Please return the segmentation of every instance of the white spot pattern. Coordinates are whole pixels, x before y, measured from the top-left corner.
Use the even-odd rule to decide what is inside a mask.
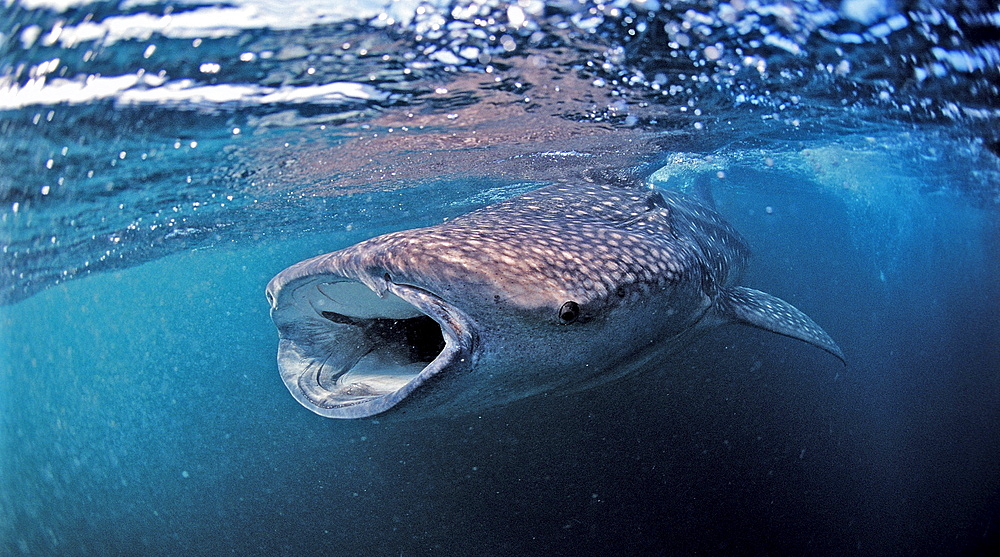
[[[390,275],[396,282],[406,282],[409,276],[421,284],[434,283],[440,291],[457,282],[482,285],[483,297],[526,308],[558,308],[567,300],[577,301],[584,317],[608,306],[636,302],[652,291],[667,289],[684,279],[705,281],[704,273],[712,273],[706,283],[728,285],[746,261],[747,251],[740,236],[713,211],[682,195],[654,190],[636,190],[607,185],[550,185],[434,226],[387,234],[331,254],[325,263],[373,276]]]

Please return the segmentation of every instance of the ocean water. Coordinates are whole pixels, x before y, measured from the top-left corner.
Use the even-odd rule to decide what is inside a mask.
[[[0,549],[3,555],[990,555],[1000,544],[1000,14],[991,2],[857,0],[788,2],[397,1],[393,2],[6,0],[0,7]],[[721,327],[649,370],[583,393],[552,392],[509,405],[426,419],[329,420],[314,415],[289,396],[275,365],[277,338],[263,293],[267,280],[290,264],[392,230],[428,225],[551,182],[607,179],[632,168],[662,187],[683,189],[708,174],[720,212],[747,238],[754,255],[742,284],[775,294],[803,309],[837,339],[850,365],[802,343],[743,326]]]

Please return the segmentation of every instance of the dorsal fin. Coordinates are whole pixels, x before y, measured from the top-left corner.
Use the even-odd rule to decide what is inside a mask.
[[[807,342],[836,356],[846,365],[846,360],[841,350],[829,335],[808,316],[787,302],[769,294],[749,288],[737,286],[722,292],[718,301],[719,310],[723,316],[731,321],[748,325]]]
[[[691,191],[697,199],[709,208],[715,210],[716,205],[712,191],[712,187],[711,176],[707,173],[700,173],[695,176],[691,187]]]
[[[621,168],[617,167],[613,168],[590,168],[584,171],[584,178],[587,182],[599,184],[607,184],[626,189],[635,188],[640,188],[644,183],[647,173],[642,166],[634,166]]]

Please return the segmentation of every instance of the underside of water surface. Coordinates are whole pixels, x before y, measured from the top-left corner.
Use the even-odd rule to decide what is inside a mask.
[[[5,0],[0,15],[0,553],[33,555],[184,554],[819,554],[988,554],[1000,539],[1000,301],[1000,13],[992,2],[856,0],[608,1],[458,1],[312,2],[299,0],[169,1]],[[508,406],[435,421],[331,423],[298,407],[277,376],[275,336],[263,290],[269,279],[290,264],[386,232],[432,224],[555,182],[640,183],[685,190],[708,183],[720,211],[748,240],[754,256],[743,282],[794,303],[821,324],[845,350],[848,369],[777,336],[732,325],[710,334],[647,375],[575,395],[553,393]]]
[[[123,4],[33,0],[7,3],[0,29],[0,128],[7,148],[0,154],[4,264],[1,297],[9,302],[80,274],[127,266],[184,249],[329,228],[329,223],[373,230],[408,216],[438,219],[446,202],[452,214],[545,182],[607,176],[644,163],[677,174],[730,167],[787,170],[802,180],[864,196],[884,193],[865,173],[890,163],[902,194],[945,193],[977,207],[997,207],[998,14],[987,5],[920,2],[904,6],[878,0],[786,3],[578,2],[396,2],[360,4],[145,2]],[[401,200],[410,190],[449,191],[427,211]]]

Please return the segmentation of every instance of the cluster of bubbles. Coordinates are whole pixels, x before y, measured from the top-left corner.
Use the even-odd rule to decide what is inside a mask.
[[[679,96],[718,100],[715,104],[747,104],[781,110],[801,105],[823,108],[850,107],[902,118],[994,121],[1000,111],[1000,8],[986,1],[924,0],[903,4],[889,0],[673,0],[425,0],[388,2],[381,11],[359,6],[344,14],[309,8],[312,19],[294,19],[299,10],[292,1],[287,16],[267,11],[268,4],[245,0],[228,8],[167,3],[143,5],[144,13],[125,15],[104,6],[18,13],[19,2],[10,6],[11,17],[0,25],[0,84],[20,87],[44,77],[137,74],[132,92],[180,83],[252,84],[267,87],[341,80],[374,84],[412,81],[430,71],[483,71],[509,58],[559,46],[580,52],[579,70],[592,75],[594,84],[672,102]],[[191,44],[192,61],[157,68],[165,43],[177,39]],[[296,44],[280,44],[283,25],[316,28]],[[244,98],[270,99],[271,89],[238,92]],[[401,43],[389,49],[373,45],[393,34]],[[209,98],[225,91],[217,88],[200,93]]]
[[[481,69],[508,56],[554,46],[600,45],[603,49],[599,59],[582,61],[581,69],[593,74],[595,85],[615,87],[625,91],[645,90],[651,97],[715,97],[722,103],[749,104],[781,110],[799,105],[820,109],[847,107],[902,119],[994,120],[1000,113],[1000,10],[986,3],[980,6],[947,2],[914,2],[904,10],[888,0],[799,1],[761,0],[702,1],[515,2],[461,0],[452,2],[419,4],[412,19],[402,24],[383,14],[374,20],[375,25],[391,21],[417,45],[410,54],[419,63]]]

